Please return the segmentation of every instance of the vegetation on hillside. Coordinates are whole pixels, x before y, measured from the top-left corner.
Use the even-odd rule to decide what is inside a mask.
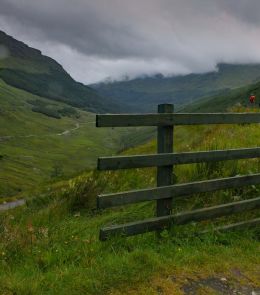
[[[105,111],[94,91],[72,80],[62,67],[52,60],[42,56],[40,52],[25,45],[0,32],[0,40],[9,49],[8,56],[0,60],[0,122],[0,197],[14,196],[26,199],[26,206],[0,214],[0,294],[16,294],[181,294],[195,282],[217,278],[219,283],[225,281],[230,291],[234,285],[240,291],[247,287],[248,292],[260,288],[259,281],[260,266],[259,228],[239,232],[198,234],[203,229],[211,230],[213,226],[259,217],[259,210],[234,215],[200,223],[193,223],[163,231],[159,237],[154,232],[128,238],[115,236],[102,244],[98,239],[98,231],[102,226],[123,223],[153,217],[155,209],[155,202],[148,202],[101,211],[96,210],[96,196],[101,193],[115,192],[156,186],[156,172],[154,168],[104,172],[90,171],[96,164],[96,156],[115,154],[119,151],[124,154],[156,153],[156,140],[138,145],[152,136],[154,129],[96,129],[94,115],[76,107]],[[248,67],[226,67],[218,73],[212,73],[205,76],[199,75],[169,79],[166,90],[171,100],[180,95],[186,99],[189,93],[196,88],[195,96],[210,94],[213,88],[227,93],[206,99],[189,109],[193,111],[213,111],[222,111],[238,102],[242,103],[251,90],[258,96],[258,84],[232,91],[223,89],[237,86],[237,80],[242,85],[258,76],[259,66],[250,66],[253,74],[244,79],[241,75]],[[174,148],[177,152],[259,146],[260,130],[259,125],[175,127]],[[176,183],[255,173],[259,172],[260,159],[243,160],[174,166],[173,178]],[[173,213],[251,198],[259,196],[260,186],[248,187],[191,196],[187,199],[173,200]],[[150,91],[165,99],[166,92],[160,94],[160,87],[165,87],[165,80],[161,77],[134,81],[142,88],[142,83],[147,80]],[[209,285],[198,284],[200,294],[215,294],[216,289]],[[146,100],[145,94],[135,106],[140,111]],[[245,109],[239,106],[231,111],[258,111],[258,109]],[[179,91],[171,89],[173,79],[180,87]],[[190,84],[186,94],[181,88]],[[206,76],[208,88],[201,82]],[[153,99],[150,104],[156,105],[158,101]]]
[[[114,130],[110,128],[97,129],[95,126],[95,115],[67,105],[63,103],[36,96],[24,91],[10,86],[0,80],[0,153],[1,157],[0,174],[0,200],[4,201],[8,197],[17,195],[29,189],[34,188],[44,183],[56,181],[55,173],[57,166],[62,172],[62,176],[68,178],[85,170],[95,168],[97,156],[101,154],[111,154],[135,144],[139,143],[151,136],[151,133],[144,134],[141,128],[135,128],[131,130],[120,129]]]
[[[105,225],[144,219],[154,215],[154,201],[102,211],[96,211],[96,194],[155,186],[155,169],[136,169],[113,172],[90,172],[70,180],[46,187],[38,194],[33,193],[28,201],[27,206],[5,214],[1,217],[0,230],[2,238],[0,242],[0,289],[3,294],[149,294],[182,294],[184,289],[192,281],[216,277],[225,280],[234,287],[237,283],[240,287],[246,286],[251,290],[259,288],[259,253],[259,228],[245,231],[193,236],[198,230],[212,227],[212,222],[196,223],[163,232],[159,240],[154,232],[130,238],[115,238],[103,243],[98,240],[98,230]],[[259,146],[260,131],[258,125],[243,125],[241,126],[217,126],[175,127],[175,151],[202,150]],[[198,164],[175,166],[176,181],[179,182],[259,172],[259,159],[219,162],[211,164]],[[187,200],[173,201],[173,211],[178,212],[196,208],[259,196],[259,186],[251,186],[246,188],[193,196]],[[259,216],[259,210],[216,220],[215,224],[227,223]],[[123,152],[129,154],[155,153],[156,141]],[[212,288],[200,286],[202,294],[215,294]]]
[[[117,103],[129,105],[129,110],[138,111],[156,111],[157,104],[162,103],[174,103],[178,107],[185,104],[193,103],[199,99],[206,97],[217,95],[221,95],[224,96],[232,89],[248,85],[259,80],[260,76],[260,65],[255,64],[247,65],[218,64],[218,71],[200,74],[193,74],[181,76],[165,77],[161,75],[156,75],[152,77],[143,77],[130,80],[100,83],[92,85],[102,96],[109,97],[116,99]]]
[[[7,53],[0,57],[0,78],[10,85],[24,90],[33,94],[51,99],[57,101],[63,102],[76,107],[83,108],[91,112],[105,112],[119,110],[117,106],[112,101],[98,95],[94,89],[77,82],[54,60],[41,54],[39,50],[32,48],[0,31],[0,47]]]
[[[258,81],[257,83],[231,90],[222,95],[211,96],[200,100],[192,104],[188,105],[184,107],[184,111],[195,112],[225,112],[233,106],[237,104],[246,107],[250,107],[249,111],[253,108],[260,107],[260,84]],[[252,93],[256,96],[256,101],[253,105],[249,102],[249,98]]]

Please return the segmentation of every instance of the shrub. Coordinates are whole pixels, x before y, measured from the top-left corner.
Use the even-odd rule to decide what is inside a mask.
[[[32,111],[35,112],[40,113],[49,117],[55,118],[57,119],[61,119],[61,116],[60,115],[56,110],[47,108],[45,107],[41,107],[37,106],[36,108],[36,106],[32,108]]]
[[[58,110],[58,113],[62,116],[73,117],[77,117],[78,119],[79,115],[80,117],[79,112],[77,112],[74,108],[68,107],[63,107],[62,109]]]

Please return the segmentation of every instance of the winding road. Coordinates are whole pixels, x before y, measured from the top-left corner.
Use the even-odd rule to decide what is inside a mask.
[[[60,136],[69,135],[70,133],[79,129],[82,125],[86,125],[95,123],[95,121],[89,121],[91,122],[80,123],[76,123],[74,128],[69,129],[62,131],[64,132],[58,133],[53,133],[45,135],[40,135],[32,134],[20,136],[3,136],[1,137],[0,135],[0,141],[2,141],[19,138],[23,138],[40,137],[58,136]]]

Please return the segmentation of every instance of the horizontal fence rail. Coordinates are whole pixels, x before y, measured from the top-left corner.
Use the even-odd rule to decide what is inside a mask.
[[[124,205],[147,201],[184,196],[193,195],[191,194],[210,192],[218,190],[225,189],[240,187],[251,185],[260,184],[260,174],[254,174],[252,175],[240,176],[225,178],[209,180],[187,183],[154,188],[110,194],[103,195],[99,195],[97,199],[97,204],[98,208],[103,209],[111,207]]]
[[[200,221],[208,219],[215,218],[228,215],[242,212],[246,210],[252,210],[260,208],[260,197],[252,199],[222,205],[190,211],[190,212],[179,213],[179,214],[160,217],[147,219],[143,221],[129,223],[122,225],[117,225],[101,229],[100,236],[100,240],[106,240],[109,236],[116,235],[123,235],[128,236],[140,234],[147,232],[153,231],[164,228],[167,228],[171,225],[183,225],[192,221]]]
[[[98,159],[98,170],[113,170],[135,168],[155,167],[169,165],[175,165],[195,163],[204,162],[209,162],[229,160],[240,159],[252,158],[256,158],[260,157],[260,148],[247,148],[243,149],[218,150],[210,151],[191,152],[177,153],[154,154],[148,155],[125,156],[111,157],[103,157]]]
[[[162,114],[98,114],[96,117],[96,127],[119,127],[154,126],[160,126],[183,125],[191,125],[214,124],[237,124],[256,123],[260,123],[260,113],[166,113]]]
[[[98,170],[111,170],[152,167],[157,167],[157,187],[109,194],[102,194],[97,197],[97,208],[102,209],[148,201],[156,201],[156,217],[140,221],[119,225],[102,228],[100,232],[100,240],[105,240],[111,235],[121,235],[130,236],[147,232],[154,231],[158,232],[172,225],[183,225],[192,221],[199,221],[216,218],[249,210],[260,209],[260,197],[252,199],[185,212],[171,215],[175,199],[182,197],[186,198],[196,194],[210,192],[225,189],[229,189],[252,185],[260,184],[260,174],[247,175],[216,179],[206,180],[180,184],[174,184],[172,178],[175,165],[232,160],[256,158],[260,158],[260,147],[235,149],[191,152],[174,153],[174,127],[178,125],[228,124],[239,124],[260,123],[260,113],[174,113],[174,106],[169,104],[158,105],[158,113],[154,114],[104,114],[96,116],[96,127],[118,127],[157,126],[157,154],[127,156],[107,157],[98,158]],[[254,219],[227,225],[215,228],[214,230],[226,230],[235,229],[244,226],[254,226],[260,223],[260,218]]]
[[[218,226],[213,228],[213,232],[219,231],[224,232],[222,231],[227,231],[235,229],[237,229],[245,227],[249,228],[254,227],[260,224],[260,218],[255,218],[253,219],[235,223],[233,224]],[[202,231],[201,234],[210,232],[208,231],[210,230],[204,230],[206,231]]]

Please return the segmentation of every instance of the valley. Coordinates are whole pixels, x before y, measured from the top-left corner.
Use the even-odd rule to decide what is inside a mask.
[[[184,105],[192,105],[202,98],[211,97],[225,96],[235,89],[255,83],[260,80],[260,64],[244,64],[239,65],[231,64],[218,64],[215,71],[201,74],[192,74],[180,76],[165,77],[160,74],[149,77],[143,77],[119,81],[108,81],[91,85],[99,94],[109,98],[113,98],[118,105],[127,105],[130,112],[156,112],[156,105],[162,103],[170,103],[175,104],[176,109],[180,109]],[[211,111],[215,111],[213,107]]]
[[[217,294],[221,292],[256,294],[260,289],[259,227],[223,232],[213,231],[213,227],[259,218],[259,210],[237,213],[211,220],[166,228],[155,233],[148,233],[131,237],[120,236],[112,237],[103,243],[99,239],[100,228],[154,217],[155,201],[139,203],[106,210],[97,209],[97,195],[155,187],[157,183],[157,168],[134,169],[102,172],[96,170],[98,157],[116,155],[139,155],[157,153],[157,141],[154,127],[96,128],[96,113],[156,112],[157,104],[165,102],[175,103],[175,112],[251,112],[260,113],[259,103],[260,93],[260,64],[243,65],[219,64],[219,72],[173,77],[153,76],[118,82],[102,83],[88,86],[77,82],[55,61],[0,31],[0,43],[7,48],[8,56],[0,58],[0,292],[5,295],[24,294],[88,294],[92,295],[149,294]],[[240,124],[236,125],[214,125],[174,126],[174,152],[207,151],[260,146],[260,133],[259,124]],[[260,159],[254,158],[204,163],[175,165],[171,180],[177,184],[259,173]],[[189,199],[172,197],[172,213],[177,214],[203,208],[259,197],[260,185],[249,185],[245,187],[205,193],[190,194]],[[256,94],[256,103],[249,105],[248,98],[251,93]]]
[[[95,168],[97,156],[101,154],[113,154],[128,147],[141,142],[151,137],[153,132],[146,134],[139,128],[132,130],[97,130],[95,126],[95,112],[114,111],[119,110],[113,103],[100,96],[92,89],[73,80],[65,70],[57,62],[50,58],[42,55],[40,51],[29,47],[25,44],[0,31],[0,44],[8,54],[0,58],[0,202],[17,198],[21,198],[24,192],[63,179],[67,179],[84,171]]]
[[[152,294],[156,294],[159,287],[165,294],[171,294],[172,290],[182,294],[182,289],[194,282],[190,287],[203,289],[199,282],[209,282],[205,289],[214,292],[215,285],[209,284],[213,279],[223,288],[256,292],[259,288],[259,243],[256,237],[259,236],[259,228],[234,232],[197,235],[197,231],[212,228],[212,222],[208,221],[173,228],[169,231],[163,231],[159,240],[153,232],[129,238],[121,237],[112,238],[106,242],[100,242],[98,236],[99,228],[104,225],[128,222],[153,216],[155,204],[146,202],[110,210],[96,211],[96,196],[101,193],[123,191],[154,186],[156,182],[156,171],[152,168],[103,172],[89,171],[70,179],[51,184],[36,193],[32,193],[25,206],[0,215],[1,223],[6,230],[1,241],[2,266],[6,269],[0,277],[0,291],[9,290],[22,293],[26,290],[36,294],[55,287],[54,294],[71,292],[72,294],[83,293],[87,290],[87,294],[146,294],[147,290]],[[206,150],[255,146],[259,144],[260,132],[257,124],[240,126],[212,126],[176,127],[175,140],[176,151]],[[256,173],[259,168],[259,159],[230,161],[214,163],[181,165],[175,167],[175,174],[178,183],[190,181],[251,173]],[[259,195],[259,185],[207,194],[196,194],[188,201],[179,199],[172,204],[174,213],[231,201],[247,199]],[[124,151],[122,155],[155,153],[157,141],[153,140]],[[259,209],[244,214],[242,213],[217,219],[214,225],[259,217]],[[249,110],[242,108],[232,110],[241,112]],[[33,284],[28,283],[33,279]]]
[[[80,109],[76,109],[78,116],[65,116],[59,119],[50,117],[33,111],[30,101],[40,100],[43,103],[54,108],[65,108],[65,104],[57,102],[54,103],[48,99],[36,96],[8,85],[0,80],[0,109],[1,113],[0,122],[0,153],[1,157],[0,176],[0,195],[3,200],[9,197],[16,196],[27,190],[51,181],[52,182],[63,177],[67,178],[86,170],[95,168],[98,154],[112,154],[119,150],[124,149],[136,142],[142,142],[141,129],[129,130],[97,130],[95,126],[95,114]],[[128,143],[127,137],[131,138]],[[144,141],[146,137],[144,134]]]

